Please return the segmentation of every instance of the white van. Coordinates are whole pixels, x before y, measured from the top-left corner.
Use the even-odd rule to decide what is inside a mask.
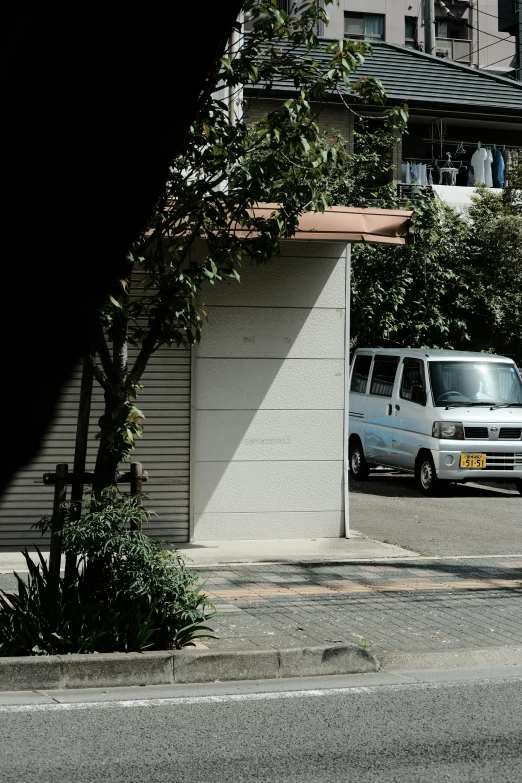
[[[349,466],[351,479],[364,480],[374,466],[383,466],[415,473],[421,493],[435,495],[445,481],[459,482],[484,479],[514,482],[522,495],[522,382],[515,363],[508,358],[497,355],[449,350],[368,348],[356,350],[351,366],[349,409]]]

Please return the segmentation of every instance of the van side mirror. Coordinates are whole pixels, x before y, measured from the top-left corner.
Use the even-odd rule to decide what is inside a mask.
[[[426,405],[426,393],[424,388],[420,385],[412,385],[411,392],[411,401],[422,405]]]

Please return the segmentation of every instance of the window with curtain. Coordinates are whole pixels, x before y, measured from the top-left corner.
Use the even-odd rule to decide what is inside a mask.
[[[384,15],[377,14],[351,13],[345,12],[344,18],[345,24],[345,36],[352,39],[369,41],[384,40]]]

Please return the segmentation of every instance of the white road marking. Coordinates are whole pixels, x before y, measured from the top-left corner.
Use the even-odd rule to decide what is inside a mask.
[[[471,687],[477,685],[498,684],[499,680],[508,680],[522,683],[522,677],[506,677],[504,678],[488,678],[439,682],[418,682],[376,685],[372,686],[356,686],[339,688],[313,689],[308,690],[236,694],[229,694],[187,697],[175,697],[96,702],[59,703],[19,705],[0,705],[0,713],[58,712],[63,711],[81,711],[98,709],[146,708],[166,706],[178,706],[206,704],[221,704],[239,702],[276,701],[309,698],[322,698],[332,696],[345,696],[351,694],[369,694],[386,691],[445,689],[459,687]]]

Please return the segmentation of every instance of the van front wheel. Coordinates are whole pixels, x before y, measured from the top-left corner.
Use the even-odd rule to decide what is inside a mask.
[[[522,479],[517,479],[515,482],[517,490],[518,490],[521,495],[522,495]]]
[[[433,459],[430,453],[424,453],[418,458],[416,466],[416,477],[419,488],[422,494],[426,496],[436,496],[440,491],[441,487],[441,483],[437,476]]]
[[[366,480],[370,472],[370,466],[365,458],[362,446],[359,440],[355,440],[350,444],[349,455],[349,478],[353,480]]]

